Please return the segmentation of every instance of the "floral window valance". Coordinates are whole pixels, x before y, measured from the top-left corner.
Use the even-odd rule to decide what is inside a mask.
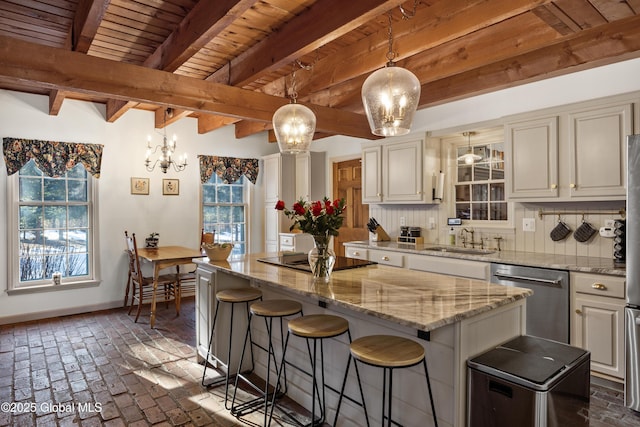
[[[244,175],[250,181],[255,185],[259,170],[259,163],[258,159],[248,159],[229,157],[213,156],[199,155],[200,163],[200,175],[202,184],[208,182],[211,177],[214,173],[227,184],[233,183]]]
[[[87,171],[97,179],[100,175],[103,144],[68,143],[64,142],[34,140],[14,138],[3,138],[3,150],[8,176],[18,172],[29,160],[34,159],[36,165],[47,177],[60,177],[79,163],[83,164]]]

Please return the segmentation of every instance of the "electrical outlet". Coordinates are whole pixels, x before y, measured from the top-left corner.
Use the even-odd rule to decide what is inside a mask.
[[[522,230],[526,232],[535,232],[535,218],[523,218],[522,223]]]
[[[432,230],[436,228],[435,218],[433,217],[429,217],[428,222],[429,229],[433,229]]]
[[[400,226],[406,226],[406,218],[403,216],[402,216],[399,218]]]
[[[611,227],[611,228],[615,227],[615,220],[611,219],[608,219],[604,221],[604,226],[607,227]]]

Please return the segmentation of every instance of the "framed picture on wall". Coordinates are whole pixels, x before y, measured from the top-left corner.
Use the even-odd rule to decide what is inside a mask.
[[[163,179],[163,195],[179,195],[179,180],[177,179]]]
[[[131,177],[131,194],[136,195],[149,195],[149,178]]]

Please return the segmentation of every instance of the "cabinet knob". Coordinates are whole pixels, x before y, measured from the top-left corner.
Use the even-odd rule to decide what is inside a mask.
[[[576,184],[574,183],[572,183],[568,186],[573,189],[576,188]]]
[[[360,253],[356,251],[357,252],[353,252],[353,255],[356,256],[360,256]]]
[[[384,261],[389,261],[389,257],[387,256],[383,256],[381,259]]]
[[[582,315],[582,311],[579,309],[577,309],[575,310],[576,314],[581,315]]]
[[[557,184],[551,184],[551,189],[557,189]]]
[[[377,196],[380,197],[383,195],[381,193],[377,193]]]
[[[591,285],[592,289],[601,290],[607,290],[607,286],[601,283],[595,283]]]

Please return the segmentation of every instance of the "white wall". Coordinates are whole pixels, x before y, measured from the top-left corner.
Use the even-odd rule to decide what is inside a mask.
[[[183,119],[169,126],[168,133],[178,135],[178,153],[188,152],[191,165],[183,172],[163,174],[157,170],[148,174],[143,165],[147,134],[152,133],[158,143],[161,137],[153,131],[153,113],[136,110],[129,111],[114,123],[106,123],[104,105],[65,100],[58,116],[48,116],[48,97],[0,90],[0,137],[14,137],[104,144],[103,170],[99,183],[99,249],[102,283],[99,287],[72,291],[54,291],[43,294],[15,295],[0,294],[0,320],[20,316],[38,317],[54,312],[77,312],[94,308],[120,305],[123,298],[126,269],[124,254],[123,230],[129,230],[143,236],[153,231],[161,232],[161,244],[193,245],[198,241],[199,225],[199,180],[197,154],[211,154],[244,157],[258,157],[278,151],[276,145],[266,143],[266,133],[236,140],[231,126],[203,135],[198,135],[196,119]],[[622,93],[640,90],[640,58],[621,63],[533,83],[421,110],[417,113],[413,127],[414,132],[429,131],[442,134],[496,120],[506,115]],[[444,238],[444,222],[451,214],[448,206],[390,207],[376,207],[372,204],[371,215],[380,217],[386,228],[395,233],[399,225],[399,216],[405,216],[409,224],[424,226],[430,216],[437,217],[439,236]],[[344,159],[359,157],[361,139],[335,136],[314,142],[311,150],[328,152],[328,166],[327,194],[331,194],[331,162]],[[262,250],[264,231],[262,213],[262,176],[260,174],[252,201],[253,207],[250,227],[251,251]],[[6,202],[6,172],[0,172],[0,243],[0,266],[6,272],[7,255]],[[151,191],[149,196],[130,196],[130,178],[134,177],[151,177]],[[180,196],[161,196],[161,178],[180,178]],[[547,247],[538,248],[523,241],[524,248],[547,252]],[[0,289],[6,289],[6,277],[0,276]],[[525,215],[530,215],[528,207],[521,207]],[[0,159],[0,169],[4,169],[4,161]],[[517,237],[512,229],[513,245]]]
[[[86,102],[65,100],[58,116],[48,115],[48,97],[0,90],[0,137],[15,137],[33,139],[104,144],[101,176],[99,180],[99,224],[98,229],[101,285],[97,287],[65,291],[59,290],[43,293],[10,296],[5,292],[0,292],[0,321],[34,313],[34,317],[57,313],[86,311],[84,307],[94,308],[122,305],[127,268],[124,252],[123,230],[134,231],[140,240],[152,231],[160,232],[161,243],[196,247],[199,241],[200,217],[200,196],[198,154],[246,157],[257,157],[277,151],[277,144],[267,144],[266,132],[236,141],[232,126],[204,135],[197,134],[197,119],[183,119],[169,126],[167,132],[170,138],[174,133],[178,136],[177,153],[188,153],[190,163],[182,173],[172,171],[164,174],[157,168],[152,172],[147,172],[144,165],[147,135],[152,134],[153,143],[160,144],[163,136],[155,130],[153,113],[139,110],[130,110],[114,123],[105,122],[105,106]],[[0,270],[6,273],[7,259],[6,197],[7,177],[4,158],[0,162],[0,200],[2,220],[0,226]],[[263,247],[263,220],[260,209],[256,209],[257,214],[250,217],[251,250],[258,251]],[[130,177],[150,177],[150,192],[148,196],[130,194]],[[180,194],[176,196],[163,196],[161,186],[163,177],[180,179]],[[261,207],[263,196],[261,174],[253,192],[251,203]],[[0,289],[7,289],[7,277],[4,273],[0,277]]]

